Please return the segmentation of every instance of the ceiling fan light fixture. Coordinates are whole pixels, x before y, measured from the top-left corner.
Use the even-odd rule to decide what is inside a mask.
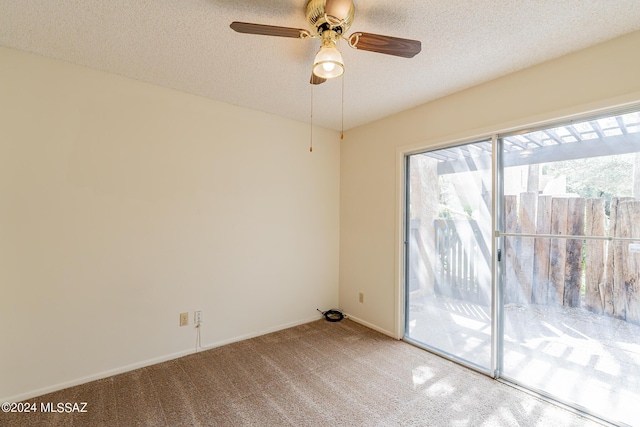
[[[336,32],[332,30],[326,30],[321,33],[322,43],[320,48],[314,60],[312,71],[315,76],[325,79],[330,79],[340,77],[344,72],[344,64],[342,56],[339,50],[338,51],[336,40],[338,36]]]
[[[328,79],[340,77],[344,72],[344,65],[341,53],[339,51],[335,46],[322,46],[316,56],[314,61],[313,72],[317,77]]]

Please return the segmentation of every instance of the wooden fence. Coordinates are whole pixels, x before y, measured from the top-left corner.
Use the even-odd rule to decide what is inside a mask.
[[[439,257],[439,262],[435,269],[435,293],[484,305],[490,304],[490,288],[491,284],[490,267],[490,243],[484,238],[476,221],[458,220],[435,220],[435,227],[436,245],[435,250]]]
[[[583,308],[640,324],[640,253],[630,252],[630,241],[531,237],[506,237],[503,257],[505,280],[504,299],[506,303],[553,305]],[[605,199],[593,199],[541,196],[534,193],[523,193],[518,196],[504,196],[505,233],[586,236],[611,236],[615,238],[640,237],[640,201],[630,198],[613,198],[610,205],[610,216],[605,215]],[[488,243],[483,240],[475,221],[448,221],[438,220],[434,223],[436,230],[436,252],[440,257],[436,270],[435,289],[437,293],[484,304],[488,303],[482,293],[478,273],[478,264],[489,265]],[[468,231],[460,233],[461,228]]]

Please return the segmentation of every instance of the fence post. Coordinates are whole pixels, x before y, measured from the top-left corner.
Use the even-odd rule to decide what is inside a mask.
[[[511,260],[516,277],[516,283],[512,283],[514,302],[526,304],[531,303],[531,284],[533,277],[533,251],[534,239],[531,237],[520,237],[516,239],[517,252]],[[537,193],[521,193],[518,214],[517,227],[518,233],[534,234],[536,230],[536,199]]]
[[[586,245],[585,266],[585,305],[588,310],[599,314],[603,312],[604,304],[604,286],[606,241],[589,240]],[[588,199],[586,202],[586,234],[594,236],[605,236],[605,225],[606,221],[605,206],[605,199],[600,198],[596,199]]]
[[[567,239],[566,244],[565,275],[563,305],[571,307],[580,307],[580,302],[583,253],[583,239]],[[585,198],[571,198],[568,200],[567,219],[567,234],[574,236],[579,236],[584,235]]]
[[[546,238],[536,238],[534,245],[534,253],[533,287],[532,294],[534,303],[546,305],[549,301],[548,295],[549,293],[549,271],[550,249],[550,240]],[[539,196],[536,217],[536,234],[551,234],[551,204],[552,196]]]
[[[515,266],[517,262],[516,256],[517,252],[517,238],[513,237],[506,237],[505,240],[505,296],[505,303],[513,303],[518,302],[517,290],[518,286],[518,278],[516,274]],[[517,196],[513,195],[504,195],[505,233],[517,233]]]
[[[563,239],[551,239],[550,246],[549,285],[549,303],[553,303],[562,305],[564,297],[565,270],[566,254],[566,241]],[[551,205],[551,234],[560,235],[566,235],[567,229],[567,220],[568,198],[553,198]]]
[[[532,288],[534,257],[534,245],[535,239],[530,237],[521,237],[520,242],[519,261],[517,265],[519,267],[516,271],[520,285],[522,302],[525,303],[531,303],[532,299]],[[521,233],[530,234],[535,234],[536,207],[537,193],[532,192],[520,193],[519,224]]]
[[[626,319],[626,292],[624,285],[622,266],[622,259],[626,245],[619,241],[614,240],[609,243],[607,259],[605,286],[605,313],[621,319]],[[624,198],[612,197],[610,205],[610,227],[609,236],[621,237],[624,231],[619,216],[620,204],[625,201],[633,200],[633,198]]]
[[[636,253],[631,253],[628,249],[630,242],[626,241],[621,244],[622,247],[620,263],[622,276],[613,278],[620,281],[614,286],[624,289],[626,294],[625,309],[626,320],[633,323],[640,324],[640,254]],[[620,230],[621,237],[640,237],[640,201],[629,200],[620,203],[618,211],[619,226],[616,228]]]

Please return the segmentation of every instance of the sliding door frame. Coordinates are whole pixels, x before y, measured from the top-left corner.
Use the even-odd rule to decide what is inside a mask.
[[[490,234],[491,238],[491,297],[490,306],[492,314],[491,318],[491,358],[488,368],[460,358],[452,354],[411,338],[407,336],[409,317],[409,305],[408,290],[409,268],[410,214],[409,210],[410,198],[410,158],[414,155],[432,151],[483,142],[490,142],[492,146],[492,186],[491,191],[493,192],[498,185],[496,181],[493,162],[495,158],[496,148],[495,143],[498,136],[494,134],[476,138],[467,138],[425,149],[402,152],[402,217],[402,257],[401,261],[402,269],[401,296],[402,328],[399,338],[413,345],[470,369],[496,379],[496,372],[495,368],[497,357],[494,353],[496,348],[493,342],[496,336],[494,330],[498,325],[493,314],[495,303],[494,269],[496,268],[495,253],[496,237],[495,239],[493,230]],[[494,204],[496,199],[492,193],[491,215],[491,223],[493,228],[497,218]]]
[[[504,251],[503,244],[504,240],[500,238],[498,232],[504,222],[503,217],[503,187],[502,143],[497,134],[492,134],[492,141],[492,251],[491,255],[492,263],[492,275],[491,279],[492,289],[492,319],[491,375],[494,379],[500,377],[503,364],[503,347],[504,329],[503,294],[502,289],[504,288],[503,271],[501,264],[501,255]]]
[[[568,119],[561,119],[549,121],[530,127],[523,127],[519,129],[493,135],[497,139],[494,148],[494,166],[493,175],[499,188],[494,188],[494,206],[498,209],[494,232],[495,240],[499,248],[504,248],[504,239],[508,237],[551,238],[555,239],[568,240],[574,239],[581,240],[637,242],[640,238],[607,236],[573,235],[517,233],[505,233],[504,212],[504,181],[502,177],[504,167],[502,160],[504,138],[556,127],[565,126],[583,122],[587,120],[591,121],[640,111],[640,104],[635,104],[621,108],[614,108],[601,111],[597,113],[587,113]],[[502,262],[498,262],[496,271],[499,277],[494,290],[496,294],[496,315],[498,324],[495,328],[500,332],[495,341],[497,347],[493,349],[497,354],[497,364],[494,378],[504,384],[509,385],[582,416],[597,421],[604,421],[613,425],[620,425],[620,421],[611,418],[603,414],[596,414],[587,408],[577,403],[572,402],[532,385],[523,383],[522,381],[503,372],[504,350],[504,306],[502,302],[505,286],[505,277],[501,267]],[[497,292],[499,286],[500,292]]]
[[[492,133],[485,133],[462,139],[445,141],[435,144],[397,151],[398,163],[402,165],[397,172],[401,188],[399,201],[400,215],[399,234],[401,238],[398,246],[397,259],[400,266],[398,270],[397,315],[396,333],[397,337],[446,359],[491,377],[501,382],[514,387],[593,420],[600,420],[613,424],[617,422],[599,414],[594,414],[586,408],[572,402],[568,402],[547,392],[521,383],[516,379],[503,374],[504,334],[504,314],[503,299],[505,282],[503,264],[504,238],[513,234],[504,232],[504,191],[503,138],[514,136],[552,127],[566,126],[588,120],[597,120],[606,117],[640,111],[640,102],[634,101],[626,104],[538,122],[529,126],[525,125],[516,126]],[[408,292],[409,264],[408,256],[410,212],[408,208],[410,200],[409,159],[411,155],[472,143],[491,139],[492,149],[492,205],[491,283],[492,287],[491,296],[491,364],[489,370],[465,361],[407,337],[409,305]],[[610,237],[596,237],[600,240],[619,240]],[[531,235],[535,237],[547,237],[544,235]]]

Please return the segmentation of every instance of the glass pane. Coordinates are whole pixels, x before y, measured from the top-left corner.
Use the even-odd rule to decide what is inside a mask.
[[[407,297],[407,337],[435,350],[477,366],[483,370],[489,370],[491,363],[491,209],[491,142],[483,141],[477,143],[419,154],[410,156],[408,168],[409,202],[408,210]]]
[[[612,421],[640,426],[640,367],[640,134],[631,129],[640,119],[640,113],[583,122],[504,139],[504,232],[524,237],[504,237],[504,365],[501,371],[505,377]]]

